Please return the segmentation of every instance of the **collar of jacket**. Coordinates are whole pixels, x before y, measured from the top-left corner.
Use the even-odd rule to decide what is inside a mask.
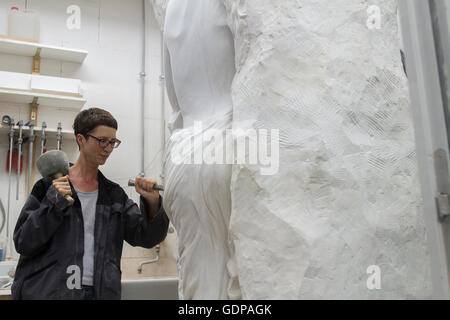
[[[99,189],[97,205],[98,204],[112,204],[112,200],[110,196],[113,187],[117,186],[117,184],[107,179],[98,168],[98,176],[97,174],[98,182],[98,191]],[[72,184],[69,179],[69,182],[71,186],[73,196],[72,196],[74,199],[78,197],[75,190],[73,185]],[[69,167],[71,167],[75,164],[69,162]]]

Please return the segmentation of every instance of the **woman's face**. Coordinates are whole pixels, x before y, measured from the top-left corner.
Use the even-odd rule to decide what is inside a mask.
[[[90,132],[87,140],[80,134],[77,138],[80,145],[80,152],[85,156],[89,163],[91,163],[94,165],[103,165],[106,161],[113,150],[113,146],[109,144],[105,147],[101,147],[99,142],[96,138],[109,141],[116,139],[116,129],[106,126],[100,125]]]

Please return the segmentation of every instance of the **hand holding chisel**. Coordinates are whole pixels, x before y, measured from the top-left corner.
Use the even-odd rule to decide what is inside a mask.
[[[164,191],[164,187],[160,185],[156,184],[154,184],[153,187],[154,190],[163,191]],[[135,186],[135,180],[133,179],[129,179],[128,184],[128,186]]]

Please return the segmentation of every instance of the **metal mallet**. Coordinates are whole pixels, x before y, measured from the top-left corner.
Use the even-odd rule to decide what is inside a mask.
[[[36,165],[42,177],[48,182],[61,177],[65,176],[69,174],[69,163],[68,158],[65,152],[58,150],[53,150],[47,152],[40,156],[36,163]],[[69,201],[71,206],[74,202],[74,199],[70,195],[66,195],[65,198]]]
[[[156,184],[153,187],[154,190],[163,191],[164,191],[164,187],[160,185]],[[135,186],[135,180],[133,179],[129,179],[128,184],[128,186]]]

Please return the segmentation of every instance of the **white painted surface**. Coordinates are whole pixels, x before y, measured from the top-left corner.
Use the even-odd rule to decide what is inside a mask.
[[[85,105],[86,99],[69,96],[51,94],[35,92],[29,92],[6,89],[0,89],[0,99],[1,103],[8,104],[28,104],[32,103],[35,97],[38,97],[39,105],[43,105],[49,107],[61,109],[70,109],[79,111],[81,107]]]
[[[7,54],[17,55],[29,57],[34,57],[39,49],[41,49],[39,56],[45,59],[52,59],[66,61],[71,62],[82,63],[88,54],[88,52],[84,50],[75,49],[53,46],[30,42],[14,40],[10,39],[0,39],[0,52]]]
[[[7,88],[13,90],[31,90],[31,79],[32,75],[30,74],[11,72],[0,71],[0,88]]]
[[[4,88],[14,90],[38,90],[55,91],[56,93],[61,92],[61,94],[81,94],[81,81],[77,79],[45,76],[33,74],[27,74],[21,73],[0,71],[0,88]]]
[[[39,41],[40,23],[39,14],[35,11],[23,8],[19,10],[14,9],[9,11],[8,18],[8,36],[24,39],[28,39],[36,41]]]
[[[64,94],[74,94],[81,95],[82,91],[81,86],[81,81],[77,79],[62,78],[37,75],[32,75],[31,79],[30,88],[32,90],[38,90],[55,91],[58,93],[60,92]]]
[[[436,1],[436,9],[432,8],[431,3],[418,0],[400,0],[399,7],[404,43],[410,90],[412,115],[414,119],[417,156],[420,176],[428,245],[431,261],[433,289],[433,299],[450,299],[450,236],[450,224],[437,218],[439,214],[439,209],[436,197],[440,194],[450,194],[450,185],[446,182],[450,175],[449,169],[443,160],[449,158],[449,145],[444,110],[442,90],[439,77],[438,58],[435,47],[437,39],[433,36],[432,17],[434,10],[443,13],[439,7],[444,1]],[[443,32],[441,44],[446,44],[450,39]],[[442,23],[440,16],[436,22]]]

